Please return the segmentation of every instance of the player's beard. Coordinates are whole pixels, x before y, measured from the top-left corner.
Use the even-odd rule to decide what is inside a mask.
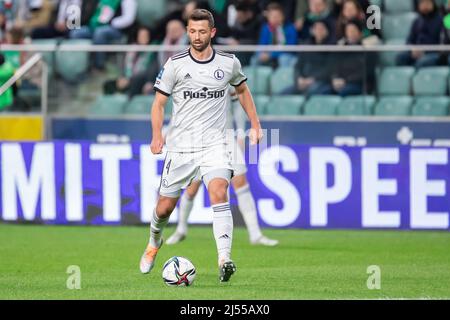
[[[195,44],[195,42],[191,42],[191,46],[198,52],[202,52],[207,48],[209,47],[211,43],[211,39],[208,39],[208,40],[200,44]]]

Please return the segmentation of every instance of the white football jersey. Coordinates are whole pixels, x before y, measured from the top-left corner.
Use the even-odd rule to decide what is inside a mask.
[[[229,106],[229,85],[238,86],[246,80],[239,61],[234,55],[214,50],[210,59],[203,61],[196,60],[188,49],[169,58],[157,77],[154,87],[155,90],[167,96],[172,96],[173,104],[171,123],[166,138],[166,144],[168,151],[177,152],[195,152],[216,145],[226,143],[227,108]]]

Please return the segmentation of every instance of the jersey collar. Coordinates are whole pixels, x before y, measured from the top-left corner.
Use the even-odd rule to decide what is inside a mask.
[[[212,62],[215,57],[216,52],[214,48],[213,47],[213,52],[211,58],[207,60],[203,61],[198,60],[194,58],[194,57],[191,53],[191,48],[188,49],[189,55],[194,62],[201,64],[206,64]]]

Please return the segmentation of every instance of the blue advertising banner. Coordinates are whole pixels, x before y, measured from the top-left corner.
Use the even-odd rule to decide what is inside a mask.
[[[248,179],[257,205],[260,223],[264,226],[279,228],[334,228],[357,229],[369,228],[449,230],[450,192],[450,169],[449,148],[367,147],[305,146],[288,144],[269,146],[260,151],[257,163],[248,166]],[[148,223],[156,201],[164,155],[152,155],[147,144],[100,144],[81,142],[14,143],[6,142],[0,144],[0,220],[11,222],[31,221],[36,223],[112,225]],[[200,193],[196,198],[190,223],[211,223],[211,213],[205,189],[201,188]],[[177,211],[171,217],[173,223],[177,218]]]
[[[365,120],[340,121],[336,120],[311,120],[301,119],[265,120],[261,121],[263,128],[269,130],[278,129],[280,136],[280,143],[287,144],[301,144],[347,146],[395,145],[428,146],[450,147],[450,120],[434,121],[422,121],[412,118],[406,121],[378,120]],[[58,140],[79,140],[117,142],[150,142],[151,136],[151,127],[150,120],[119,120],[97,119],[75,119],[53,118],[52,123],[52,138]]]

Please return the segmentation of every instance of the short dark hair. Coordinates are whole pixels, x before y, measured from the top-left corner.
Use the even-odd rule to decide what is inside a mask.
[[[283,13],[284,15],[284,10],[282,6],[278,3],[276,2],[272,2],[268,4],[266,8],[267,11],[273,11],[271,10],[278,11],[279,11]]]
[[[211,28],[214,28],[215,26],[214,18],[211,12],[205,9],[195,9],[189,17],[188,20],[189,23],[189,20],[198,21],[207,20]]]
[[[352,25],[356,27],[360,32],[363,32],[364,28],[362,21],[358,20],[360,19],[352,18],[345,24],[346,27],[350,25]]]

